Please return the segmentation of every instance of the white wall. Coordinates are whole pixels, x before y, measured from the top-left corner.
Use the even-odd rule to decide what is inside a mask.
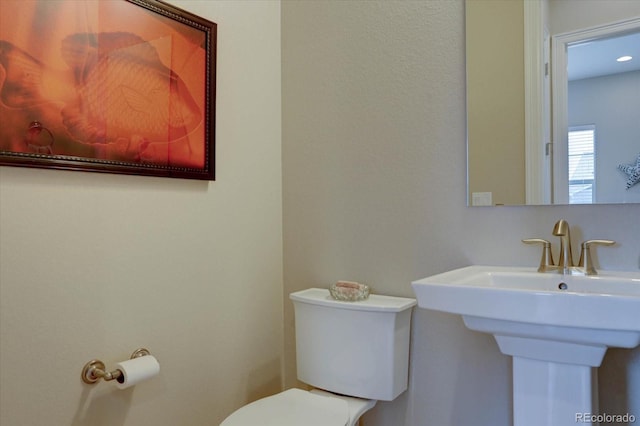
[[[283,70],[283,163],[286,384],[295,384],[293,313],[286,293],[309,286],[327,286],[340,278],[368,282],[375,292],[412,297],[410,281],[453,268],[472,264],[537,265],[539,250],[519,242],[524,237],[550,238],[554,221],[564,217],[572,226],[574,245],[587,238],[610,238],[618,241],[618,246],[597,249],[598,265],[610,269],[640,270],[639,205],[549,206],[471,208],[465,206],[466,191],[464,1],[434,0],[429,1],[309,2],[282,2]],[[500,354],[492,337],[466,330],[459,317],[418,309],[413,316],[412,367],[409,391],[393,403],[380,403],[365,417],[365,426],[509,426],[511,414],[510,359]],[[640,416],[640,349],[610,351],[599,379],[603,384],[602,409],[630,410]]]
[[[572,81],[568,84],[569,126],[575,126],[591,124],[596,125],[596,184],[595,188],[596,202],[603,203],[615,201],[628,203],[632,202],[640,203],[640,185],[626,190],[627,175],[616,168],[620,164],[634,164],[640,152],[640,123],[638,111],[640,111],[640,71]]]
[[[257,1],[230,2],[173,1],[177,5],[218,23],[217,136],[217,182],[211,182],[5,167],[0,167],[0,424],[8,426],[71,425],[75,426],[182,425],[216,425],[233,410],[248,401],[281,389],[282,351],[282,257],[280,59],[280,3]],[[149,348],[161,364],[161,376],[130,389],[118,392],[112,382],[88,386],[79,380],[83,364],[98,357],[111,367],[141,345]]]

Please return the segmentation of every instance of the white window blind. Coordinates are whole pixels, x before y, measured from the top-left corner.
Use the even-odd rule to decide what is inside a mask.
[[[569,204],[588,204],[593,203],[594,199],[595,163],[595,125],[569,127],[568,136],[568,155],[569,177]]]

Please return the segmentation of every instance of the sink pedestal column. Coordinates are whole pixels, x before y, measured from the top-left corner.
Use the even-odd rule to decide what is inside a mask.
[[[550,340],[537,338],[494,334],[501,352],[513,357],[513,386],[514,426],[565,426],[574,424],[598,426],[589,420],[590,416],[598,414],[597,371],[607,350],[607,346]],[[478,328],[473,320],[469,324]]]
[[[572,424],[595,425],[591,422],[586,420],[590,414],[597,414],[598,409],[597,400],[597,392],[593,392],[597,385],[597,370],[593,367],[581,365],[574,365],[529,359],[517,357],[513,357],[513,386],[514,426],[564,426]]]

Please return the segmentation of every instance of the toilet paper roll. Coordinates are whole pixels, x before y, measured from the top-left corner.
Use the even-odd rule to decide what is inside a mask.
[[[116,368],[122,372],[122,374],[117,380],[117,387],[120,389],[125,389],[155,376],[159,373],[160,369],[159,363],[153,355],[147,355],[121,362],[116,364]]]

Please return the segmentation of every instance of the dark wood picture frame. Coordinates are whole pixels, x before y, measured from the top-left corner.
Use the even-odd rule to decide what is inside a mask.
[[[217,24],[159,0],[105,0],[86,2],[71,0],[2,0],[0,11],[0,165],[47,168],[208,180],[215,180],[215,113]]]

